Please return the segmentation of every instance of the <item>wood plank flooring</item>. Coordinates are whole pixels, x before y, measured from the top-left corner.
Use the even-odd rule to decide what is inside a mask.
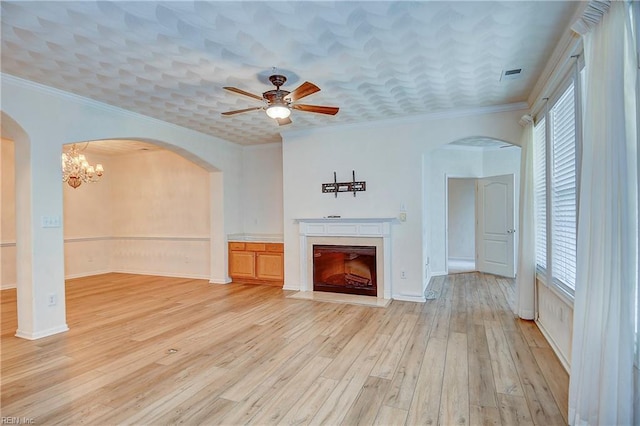
[[[513,281],[476,272],[434,278],[429,286],[440,296],[425,303],[393,302],[386,308],[340,304],[285,298],[289,292],[265,285],[210,285],[206,281],[113,273],[68,281],[66,293],[68,332],[31,342],[13,336],[17,327],[15,289],[1,292],[1,416],[32,419],[34,424],[224,424],[509,425],[566,425],[568,376],[535,325],[515,318],[509,306],[513,293]]]

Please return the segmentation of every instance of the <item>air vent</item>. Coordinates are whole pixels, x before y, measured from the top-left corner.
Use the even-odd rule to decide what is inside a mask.
[[[503,70],[500,80],[500,81],[507,80],[513,80],[518,79],[521,77],[522,73],[522,69],[520,68],[515,68],[517,69]]]

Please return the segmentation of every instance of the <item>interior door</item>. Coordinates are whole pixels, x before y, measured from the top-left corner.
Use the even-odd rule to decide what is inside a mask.
[[[514,277],[515,267],[514,244],[515,235],[514,222],[514,181],[513,174],[477,179],[476,210],[477,214],[476,239],[476,267],[478,271],[509,277]]]

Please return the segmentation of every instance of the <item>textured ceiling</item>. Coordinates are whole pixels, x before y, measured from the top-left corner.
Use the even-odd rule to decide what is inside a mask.
[[[1,72],[30,80],[173,123],[240,144],[256,144],[280,141],[280,129],[297,129],[415,115],[452,109],[506,104],[525,100],[578,3],[565,1],[441,2],[376,1],[372,2],[276,1],[222,2],[86,1],[64,2],[1,2],[2,40]],[[291,79],[283,89],[292,90],[306,80],[315,83],[323,90],[304,99],[304,103],[341,107],[336,117],[293,111],[292,124],[281,128],[260,110],[225,118],[221,112],[262,105],[259,101],[222,90],[222,86],[233,86],[258,94],[272,88],[265,78],[275,66]],[[520,79],[500,81],[503,70],[523,68]]]

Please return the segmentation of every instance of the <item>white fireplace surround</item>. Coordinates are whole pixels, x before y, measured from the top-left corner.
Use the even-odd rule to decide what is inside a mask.
[[[305,292],[313,291],[313,270],[312,266],[313,244],[356,245],[365,245],[376,246],[377,258],[377,289],[378,298],[390,300],[392,292],[391,243],[391,235],[392,223],[397,222],[397,218],[309,218],[307,219],[295,219],[299,224],[300,248],[300,276],[301,282],[300,291]]]

